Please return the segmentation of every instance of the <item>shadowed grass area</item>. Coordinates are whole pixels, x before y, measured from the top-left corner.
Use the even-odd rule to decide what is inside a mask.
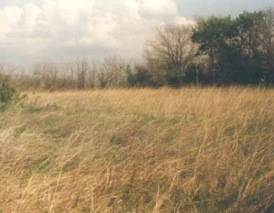
[[[148,89],[120,89],[42,93],[29,94],[29,103],[23,107],[13,107],[0,115],[0,212],[271,212],[273,208],[274,166],[273,162],[274,120],[274,91],[254,88],[231,88],[208,88],[200,89],[188,88],[177,90],[164,88],[156,90]]]

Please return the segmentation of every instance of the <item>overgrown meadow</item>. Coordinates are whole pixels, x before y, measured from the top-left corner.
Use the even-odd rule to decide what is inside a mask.
[[[273,212],[274,164],[273,158],[274,148],[274,89],[229,87],[230,88],[134,89],[111,89],[99,90],[27,93],[27,97],[19,103],[11,105],[8,109],[0,113],[0,212],[83,212],[201,212]]]

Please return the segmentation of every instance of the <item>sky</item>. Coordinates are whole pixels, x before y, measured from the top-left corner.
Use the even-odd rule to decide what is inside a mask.
[[[245,10],[250,11],[261,10],[274,5],[274,0],[96,0],[0,0],[0,63],[15,63],[23,66],[32,64],[43,61],[59,61],[85,57],[86,58],[97,59],[112,55],[116,55],[130,60],[138,58],[142,55],[144,44],[147,39],[152,38],[155,28],[168,23],[187,24],[191,24],[196,16],[225,15],[231,14],[233,17]]]

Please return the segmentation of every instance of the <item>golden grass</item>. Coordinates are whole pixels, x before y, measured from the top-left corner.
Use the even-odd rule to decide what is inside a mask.
[[[46,92],[28,93],[28,103],[23,107],[14,107],[0,114],[0,212],[123,212],[269,212],[273,211],[274,165],[273,161],[274,123],[274,90],[251,88],[232,88],[206,88],[202,89],[188,88],[176,90],[166,88],[160,89],[119,89],[84,91],[57,92],[51,93]]]

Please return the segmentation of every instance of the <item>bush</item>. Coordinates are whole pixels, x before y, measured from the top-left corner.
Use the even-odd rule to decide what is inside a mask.
[[[136,66],[134,72],[128,67],[127,68],[126,74],[127,76],[127,82],[130,87],[155,87],[159,86],[153,79],[151,75],[145,67],[141,66]]]
[[[169,86],[177,88],[183,85],[184,76],[182,68],[178,67],[176,67],[168,66],[165,71],[165,75],[167,83]]]
[[[10,105],[14,103],[18,103],[20,101],[24,98],[25,98],[25,95],[21,96],[18,95],[14,87],[11,86],[5,83],[4,82],[0,88],[0,111],[5,111]]]

